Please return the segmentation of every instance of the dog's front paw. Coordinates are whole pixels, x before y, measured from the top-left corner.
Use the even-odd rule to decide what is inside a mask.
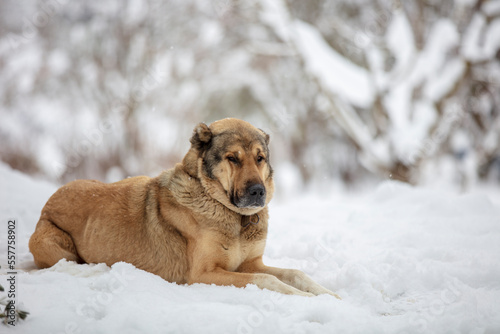
[[[342,298],[336,294],[330,291],[329,291],[325,294],[327,294],[331,295],[340,300],[342,300]]]
[[[328,289],[327,289],[322,286],[321,286],[318,284],[312,289],[308,291],[314,294],[314,295],[318,295],[327,294],[333,296],[338,299],[341,300],[342,300],[342,298],[333,292]]]

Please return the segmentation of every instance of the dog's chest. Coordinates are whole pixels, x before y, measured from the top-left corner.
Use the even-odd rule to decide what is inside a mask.
[[[240,241],[244,243],[251,243],[259,240],[265,238],[265,230],[260,226],[255,226],[251,225],[246,227],[242,227],[242,229],[240,233]]]
[[[221,245],[226,259],[226,269],[229,271],[236,271],[241,264],[246,261],[262,255],[264,251],[265,242],[264,235],[260,228],[253,226],[242,228],[240,236],[226,243]]]
[[[228,271],[236,271],[241,264],[247,260],[250,260],[257,257],[262,255],[264,251],[265,241],[264,239],[258,240],[250,241],[241,237],[240,240],[236,240],[229,245],[223,245],[223,249],[227,259],[226,264]]]

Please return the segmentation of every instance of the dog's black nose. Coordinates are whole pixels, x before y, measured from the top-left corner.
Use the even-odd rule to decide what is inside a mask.
[[[255,184],[249,187],[248,186],[247,192],[249,200],[252,206],[253,205],[264,206],[266,194],[266,190],[264,186],[260,184]]]

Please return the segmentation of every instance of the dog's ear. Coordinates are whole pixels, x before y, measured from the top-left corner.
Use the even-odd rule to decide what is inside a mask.
[[[193,134],[190,140],[191,144],[199,151],[203,150],[210,141],[212,138],[212,133],[208,126],[204,123],[199,123],[194,129]]]
[[[202,154],[207,146],[210,142],[212,138],[212,133],[208,126],[204,123],[200,123],[194,128],[192,136],[189,143],[193,144],[183,159],[183,163],[185,171],[192,177],[197,177],[198,173],[198,167],[197,163],[198,159]]]
[[[259,129],[263,134],[264,136],[266,145],[269,145],[270,139],[270,135],[265,132],[261,129]]]

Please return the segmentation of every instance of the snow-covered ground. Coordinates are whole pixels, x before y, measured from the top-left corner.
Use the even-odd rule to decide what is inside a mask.
[[[14,217],[17,221],[17,304],[30,313],[26,321],[20,321],[8,333],[496,333],[500,332],[500,208],[496,197],[477,192],[461,195],[450,192],[417,188],[393,182],[383,183],[368,194],[359,196],[319,195],[309,194],[275,202],[271,208],[271,221],[265,260],[270,265],[301,269],[343,298],[339,300],[327,295],[312,297],[288,296],[250,286],[244,289],[203,285],[186,286],[169,283],[154,275],[137,269],[127,263],[117,263],[110,268],[104,265],[83,265],[62,261],[50,269],[36,271],[27,245],[42,206],[55,189],[54,185],[34,180],[11,169],[0,163],[0,208],[2,223],[0,234],[1,284],[7,288],[7,220]]]

